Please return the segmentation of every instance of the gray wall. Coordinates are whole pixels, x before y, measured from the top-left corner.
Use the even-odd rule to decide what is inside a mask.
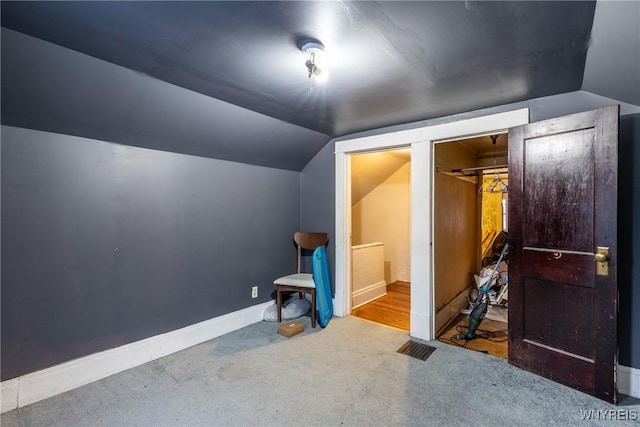
[[[619,282],[620,294],[619,334],[620,364],[640,369],[640,220],[631,218],[640,218],[640,154],[640,130],[637,117],[630,114],[640,111],[638,107],[622,104],[621,115],[620,158],[621,185],[619,192],[620,208],[620,228],[619,245],[630,248],[633,258],[619,261],[620,277]],[[333,211],[328,212],[328,206],[335,207],[335,189],[334,179],[328,179],[329,175],[333,176],[335,170],[334,149],[337,141],[456,121],[525,107],[529,108],[531,122],[616,104],[614,100],[580,91],[566,94],[548,97],[430,120],[423,121],[364,132],[335,139],[322,149],[303,170],[301,182],[301,225],[312,224],[315,228],[328,230],[335,236],[335,216]],[[331,266],[335,261],[335,255],[330,253]],[[632,227],[634,239],[629,231]],[[635,215],[630,217],[632,208]],[[336,274],[332,268],[331,275]],[[619,253],[625,252],[620,248]]]
[[[335,255],[334,251],[335,243],[335,170],[334,144],[330,143],[325,146],[303,170],[300,176],[300,212],[301,216],[300,223],[301,230],[310,231],[328,232],[330,236],[330,243],[327,249],[327,258],[331,281],[332,290],[335,290]],[[310,259],[306,259],[306,271],[311,271]]]
[[[3,126],[1,135],[2,245],[2,293],[1,297],[2,380],[12,378],[80,356],[128,343],[269,300],[273,278],[291,271],[294,256],[290,237],[296,229],[326,231],[335,237],[334,141],[323,148],[301,173],[117,145],[99,141]],[[640,114],[622,116],[620,144],[620,298],[619,335],[621,364],[640,368],[640,227],[638,220],[640,209]],[[576,93],[392,128],[395,130],[444,122],[529,105],[532,121],[608,105],[608,100]],[[260,299],[250,300],[250,286],[260,283]],[[330,272],[335,274],[333,244],[329,246]]]
[[[3,126],[1,136],[1,224],[2,242],[1,335],[2,381],[75,358],[159,334],[270,300],[273,278],[291,271],[296,262],[291,237],[300,224],[299,187],[300,173],[114,144],[70,136]],[[259,283],[259,299],[251,299],[250,288]]]

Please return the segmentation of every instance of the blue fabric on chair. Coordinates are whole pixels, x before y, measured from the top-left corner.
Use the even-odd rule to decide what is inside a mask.
[[[316,302],[318,313],[318,323],[323,329],[327,326],[333,314],[333,310],[330,278],[326,256],[326,251],[324,246],[320,246],[314,250],[313,257],[313,277],[316,287]]]

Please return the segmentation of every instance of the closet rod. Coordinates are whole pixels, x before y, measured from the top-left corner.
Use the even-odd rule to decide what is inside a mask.
[[[451,173],[469,172],[472,171],[480,171],[490,169],[503,169],[508,167],[508,164],[504,164],[500,165],[482,166],[476,167],[457,169],[451,170]]]

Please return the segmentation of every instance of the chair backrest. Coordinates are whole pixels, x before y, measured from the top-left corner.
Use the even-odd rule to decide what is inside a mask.
[[[329,237],[328,233],[316,232],[296,232],[293,239],[297,249],[297,273],[302,273],[302,249],[314,251],[317,247],[322,246],[326,247],[329,241]]]

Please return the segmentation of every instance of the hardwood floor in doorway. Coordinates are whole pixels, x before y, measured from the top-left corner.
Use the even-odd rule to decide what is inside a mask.
[[[410,282],[397,281],[387,285],[387,294],[371,302],[352,310],[352,315],[356,317],[399,329],[408,332],[410,328]]]
[[[489,354],[497,357],[504,358],[508,358],[508,328],[506,323],[491,320],[485,318],[481,323],[478,330],[478,338],[467,342],[463,340],[452,340],[452,337],[460,333],[467,333],[469,322],[469,316],[460,314],[448,329],[440,335],[439,341],[449,344],[461,346],[465,346],[469,349]]]
[[[397,281],[387,285],[387,295],[352,310],[353,316],[377,323],[396,328],[408,332],[410,324],[410,282]],[[486,353],[503,358],[507,357],[508,342],[506,333],[507,329],[506,323],[484,319],[480,326],[481,330],[486,331],[491,335],[496,334],[488,338],[478,338],[467,343],[468,349]],[[460,314],[445,332],[441,334],[439,340],[452,345],[464,345],[464,341],[452,341],[450,338],[460,332],[456,327],[460,325],[465,333],[468,322],[468,315]]]

